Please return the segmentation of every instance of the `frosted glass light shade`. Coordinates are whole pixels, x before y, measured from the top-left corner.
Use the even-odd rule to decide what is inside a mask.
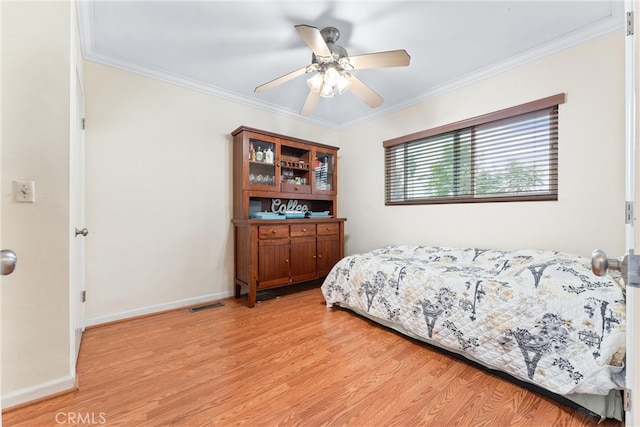
[[[333,86],[326,84],[324,84],[322,88],[322,90],[320,94],[322,97],[326,97],[329,98],[334,96],[335,95],[335,91]]]
[[[314,92],[316,93],[320,92],[323,82],[323,75],[320,73],[316,73],[315,75],[307,80],[308,87]]]
[[[348,72],[346,75],[341,75],[336,85],[338,90],[339,94],[342,94],[348,91],[352,85],[351,81],[349,80],[348,80],[347,76],[349,76]]]
[[[325,85],[335,86],[338,82],[340,78],[340,74],[339,73],[334,66],[330,65],[326,68],[326,69],[324,73],[324,81]]]

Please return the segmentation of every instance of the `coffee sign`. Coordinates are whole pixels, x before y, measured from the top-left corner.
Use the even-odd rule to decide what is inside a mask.
[[[289,200],[284,203],[281,199],[277,198],[278,199],[272,199],[271,206],[271,211],[275,213],[281,214],[285,214],[285,212],[290,211],[304,212],[305,214],[308,210],[307,205],[300,204],[297,200]]]

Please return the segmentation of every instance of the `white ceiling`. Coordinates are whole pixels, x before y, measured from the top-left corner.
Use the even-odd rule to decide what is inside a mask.
[[[624,28],[624,4],[621,0],[509,1],[300,1],[105,1],[79,0],[78,7],[83,51],[86,59],[149,76],[250,105],[336,129],[342,129],[405,107],[460,86]],[[305,76],[301,76],[260,94],[254,94],[254,87],[311,63],[311,53],[294,28],[297,23],[321,27],[334,26],[341,32],[338,43],[352,55],[406,48],[412,63],[407,67],[357,70],[352,73],[384,98],[382,106],[372,110],[351,92],[321,99],[312,115],[304,117],[298,115],[308,93]]]

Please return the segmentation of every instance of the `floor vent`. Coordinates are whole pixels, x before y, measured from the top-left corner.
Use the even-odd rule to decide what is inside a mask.
[[[220,307],[225,305],[221,302],[217,302],[215,303],[190,308],[189,311],[193,313],[208,309],[210,309]]]

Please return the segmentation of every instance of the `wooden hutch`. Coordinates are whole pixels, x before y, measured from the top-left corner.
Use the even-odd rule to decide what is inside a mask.
[[[233,213],[235,256],[235,297],[239,299],[243,287],[248,288],[248,306],[255,307],[257,291],[322,278],[326,276],[335,263],[344,256],[344,223],[346,219],[337,217],[337,147],[312,142],[245,127],[240,127],[232,132],[233,140]]]

